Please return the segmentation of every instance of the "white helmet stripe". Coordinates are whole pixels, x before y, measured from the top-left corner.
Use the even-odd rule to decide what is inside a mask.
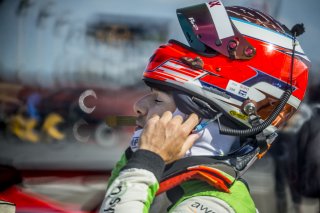
[[[292,49],[293,45],[292,44],[292,38],[263,27],[249,22],[232,17],[231,18],[231,19],[241,34],[245,35],[264,41],[268,42],[266,43],[271,43],[284,48],[291,49]],[[304,53],[300,45],[296,45],[296,51],[302,53]],[[250,34],[247,33],[250,32]]]
[[[166,73],[171,74],[171,75],[179,77],[185,80],[191,80],[195,79],[191,77],[183,74],[172,69],[169,69],[162,67],[158,69],[161,70]]]

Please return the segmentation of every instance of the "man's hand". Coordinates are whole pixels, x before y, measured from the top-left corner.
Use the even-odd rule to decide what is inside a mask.
[[[167,111],[160,117],[156,115],[149,119],[146,125],[140,138],[139,144],[141,149],[149,150],[159,155],[164,160],[166,164],[170,163],[184,156],[187,150],[189,150],[195,141],[199,138],[199,134],[190,134],[194,128],[199,122],[199,117],[195,114],[191,114],[187,120],[183,122],[183,118],[178,115],[173,117],[171,112]]]

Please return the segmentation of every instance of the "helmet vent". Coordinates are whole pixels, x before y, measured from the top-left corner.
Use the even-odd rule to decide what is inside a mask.
[[[180,60],[185,64],[189,66],[194,69],[203,69],[204,64],[203,60],[199,57],[193,58],[195,59],[188,57],[182,57]]]

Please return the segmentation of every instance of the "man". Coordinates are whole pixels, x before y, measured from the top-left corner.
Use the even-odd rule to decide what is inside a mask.
[[[224,7],[219,0],[177,10],[179,21],[189,43],[190,47],[171,39],[168,44],[160,46],[151,58],[143,76],[145,83],[152,88],[151,92],[136,103],[134,108],[138,116],[137,123],[138,127],[128,149],[113,171],[105,198],[100,212],[253,212],[257,211],[245,183],[241,177],[254,161],[262,157],[270,147],[276,135],[275,131],[296,111],[304,96],[307,84],[308,68],[309,61],[300,46],[296,46],[296,37],[303,32],[302,26],[295,26],[291,31],[271,17],[255,10],[242,7]],[[234,136],[239,136],[241,140],[235,140]],[[217,132],[224,134],[219,136]]]

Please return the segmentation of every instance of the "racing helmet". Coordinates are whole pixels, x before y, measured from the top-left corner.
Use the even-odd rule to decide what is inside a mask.
[[[143,75],[144,82],[153,87],[168,88],[172,90],[178,108],[185,113],[198,112],[201,117],[211,119],[216,116],[221,124],[220,132],[224,134],[242,136],[250,136],[265,132],[272,134],[286,122],[296,111],[304,97],[306,92],[310,62],[295,37],[302,33],[301,27],[291,31],[284,25],[280,23],[270,16],[257,10],[238,6],[225,7],[220,0],[214,1],[193,6],[177,9],[177,14],[181,27],[188,42],[189,46],[175,40],[171,40],[166,44],[160,46],[151,57]],[[253,121],[253,116],[258,123]]]

